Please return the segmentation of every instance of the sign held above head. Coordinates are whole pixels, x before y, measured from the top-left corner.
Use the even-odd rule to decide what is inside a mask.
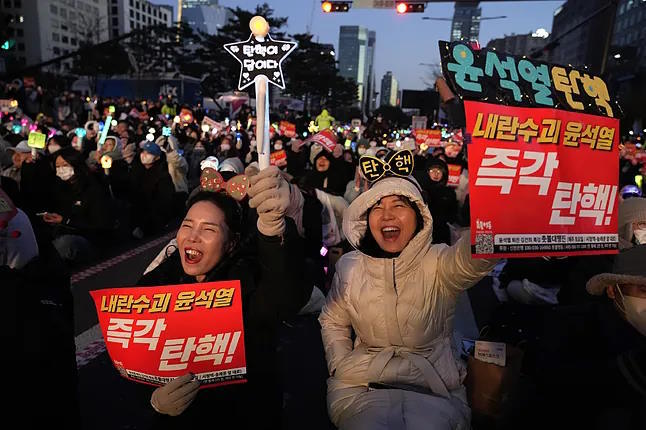
[[[285,90],[285,85],[282,70],[282,63],[287,56],[296,49],[297,43],[289,41],[274,41],[269,34],[269,23],[262,17],[256,16],[251,19],[249,26],[252,33],[248,40],[244,41],[225,44],[223,48],[239,61],[241,67],[238,87],[240,91],[254,83],[256,96],[256,112],[258,120],[256,126],[256,134],[258,142],[258,157],[260,170],[270,167],[269,104],[268,84],[271,83]]]

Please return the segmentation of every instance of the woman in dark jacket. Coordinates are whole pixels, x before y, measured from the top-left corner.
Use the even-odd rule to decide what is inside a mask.
[[[160,232],[172,217],[173,201],[175,190],[164,155],[159,146],[152,142],[148,142],[144,146],[139,158],[135,160],[132,167],[130,179],[132,192],[131,196],[133,228],[133,236],[139,239],[146,235],[150,235]]]
[[[278,370],[276,362],[277,329],[281,321],[294,315],[307,301],[311,293],[311,284],[303,281],[303,253],[300,239],[293,224],[287,223],[284,214],[289,202],[290,187],[280,175],[277,168],[270,167],[250,179],[250,207],[258,209],[257,238],[240,240],[243,232],[241,210],[236,202],[222,193],[200,191],[189,199],[189,209],[177,234],[177,246],[163,262],[141,279],[139,285],[157,285],[180,284],[238,279],[241,283],[248,379],[247,384],[226,386],[202,391],[198,396],[199,381],[188,374],[156,389],[151,395],[151,404],[159,414],[155,428],[189,428],[183,426],[201,424],[220,428],[279,429],[282,404],[282,396],[276,375]],[[150,395],[149,388],[142,385],[142,389]]]
[[[307,173],[303,179],[303,183],[306,187],[315,188],[326,192],[330,194],[341,196],[344,194],[347,183],[351,178],[347,179],[346,174],[343,169],[343,161],[333,157],[331,153],[318,144],[312,144],[310,151],[310,159],[313,169]]]
[[[429,209],[433,218],[433,243],[442,243],[451,244],[450,237],[450,230],[447,223],[452,223],[457,219],[458,205],[455,190],[447,186],[448,178],[448,167],[446,162],[439,158],[430,158],[426,163],[426,167],[425,171],[419,173],[420,182],[427,193]]]
[[[99,242],[106,237],[112,226],[110,214],[110,199],[104,187],[100,185],[96,179],[90,175],[81,154],[70,146],[57,152],[55,161],[57,180],[54,186],[52,212],[46,212],[42,214],[44,222],[51,226],[54,245],[63,259],[73,263],[80,263],[88,259],[93,252],[94,244]]]

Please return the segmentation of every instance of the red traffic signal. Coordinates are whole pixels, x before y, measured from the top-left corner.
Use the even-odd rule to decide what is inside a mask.
[[[423,13],[425,10],[426,4],[427,3],[423,2],[400,1],[396,3],[396,10],[398,14],[413,13]]]
[[[322,9],[324,13],[339,12],[348,12],[352,3],[348,1],[323,1],[321,5]]]

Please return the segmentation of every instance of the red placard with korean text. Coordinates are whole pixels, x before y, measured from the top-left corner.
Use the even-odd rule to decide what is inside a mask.
[[[452,164],[448,164],[448,175],[447,186],[452,187],[457,187],[460,182],[460,177],[463,169],[462,165]]]
[[[321,145],[330,152],[332,152],[337,144],[337,139],[336,135],[332,129],[326,129],[312,136],[305,141],[305,143],[317,143]]]
[[[275,166],[281,167],[286,165],[287,161],[287,155],[285,150],[279,150],[274,152],[270,153],[270,165]]]
[[[471,135],[471,142],[468,147],[470,177],[469,181],[471,216],[471,244],[474,257],[523,257],[610,254],[617,253],[618,239],[617,215],[619,128],[618,119],[546,108],[523,108],[469,101],[465,101],[467,129]]]
[[[414,130],[416,142],[417,145],[425,144],[429,147],[437,147],[441,146],[441,136],[442,138],[441,130],[435,130],[417,129]]]
[[[279,124],[279,129],[281,134],[289,138],[292,138],[296,136],[296,125],[287,121],[281,121]]]
[[[102,332],[109,355],[121,375],[134,381],[152,385],[162,385],[175,378],[191,371],[200,381],[202,388],[242,383],[246,382],[246,365],[240,282],[235,280],[209,283],[151,287],[139,287],[98,290],[90,292],[94,300]]]

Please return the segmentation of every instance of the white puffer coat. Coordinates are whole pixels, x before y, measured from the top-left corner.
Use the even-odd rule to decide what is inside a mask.
[[[416,186],[406,179],[387,178],[378,182],[368,191],[360,195],[345,212],[343,230],[350,243],[357,249],[367,227],[367,211],[383,197],[393,195],[404,195],[420,209],[425,225],[396,259],[373,258],[357,250],[345,255],[337,262],[335,279],[320,317],[323,339],[330,376],[328,383],[328,408],[332,421],[341,428],[417,428],[411,423],[420,422],[424,428],[468,428],[470,415],[462,382],[466,373],[464,366],[455,358],[451,344],[454,311],[458,294],[473,285],[494,267],[496,260],[471,259],[469,237],[465,234],[454,246],[432,245],[432,217]],[[434,396],[406,390],[367,390],[370,382],[413,386],[432,391]],[[351,329],[357,335],[353,346]]]

